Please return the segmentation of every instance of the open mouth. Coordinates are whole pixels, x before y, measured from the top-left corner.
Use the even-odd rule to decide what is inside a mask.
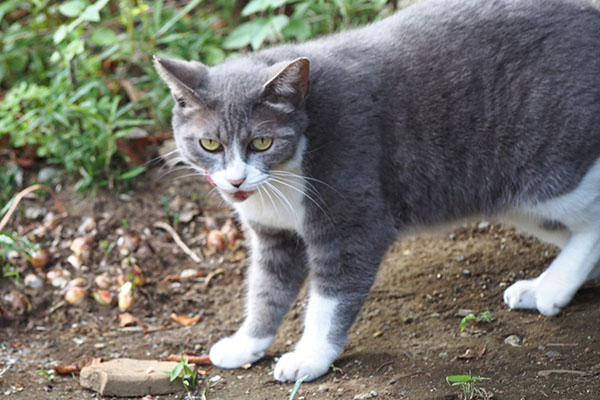
[[[236,201],[240,201],[240,202],[245,200],[255,192],[251,191],[250,192],[244,191],[238,191],[234,193],[233,192],[232,196]]]

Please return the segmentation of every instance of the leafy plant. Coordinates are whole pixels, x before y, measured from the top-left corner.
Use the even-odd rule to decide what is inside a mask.
[[[374,20],[395,7],[387,0],[252,0],[245,2],[230,0],[192,0],[185,2],[170,0],[68,0],[60,3],[47,0],[4,0],[0,5],[0,90],[5,94],[0,106],[0,143],[17,149],[28,148],[38,156],[56,165],[77,181],[77,188],[84,189],[115,185],[130,181],[146,169],[133,164],[129,154],[119,144],[134,132],[148,134],[167,131],[172,103],[168,91],[152,68],[151,55],[199,60],[210,65],[223,61],[228,55],[278,42],[303,41],[311,37]]]
[[[4,209],[7,204],[17,188],[22,185],[22,173],[19,167],[15,166],[0,166],[0,209]],[[5,213],[1,212],[0,217]]]
[[[484,389],[476,387],[476,383],[483,380],[488,380],[491,378],[475,376],[472,375],[470,370],[468,375],[457,375],[447,376],[446,379],[447,383],[453,386],[461,386],[463,393],[463,400],[471,400],[475,398],[475,396],[479,396],[484,399],[488,399],[489,397],[488,393]]]
[[[470,313],[461,319],[460,325],[460,329],[461,333],[465,331],[467,322],[470,321],[474,321],[478,323],[482,321],[491,322],[493,322],[495,319],[491,314],[489,310],[487,310],[477,315]]]
[[[197,375],[197,371],[189,365],[187,357],[182,357],[181,361],[169,372],[170,376],[171,383],[177,379],[181,379],[187,394],[189,398],[191,394],[191,389],[196,385]]]

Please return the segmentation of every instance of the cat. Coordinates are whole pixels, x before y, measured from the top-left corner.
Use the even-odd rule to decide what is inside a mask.
[[[557,314],[587,280],[600,277],[600,10],[582,0],[426,0],[373,24],[304,43],[283,45],[231,59],[210,68],[198,62],[155,57],[155,67],[175,99],[172,122],[176,146],[189,165],[206,176],[235,210],[248,231],[251,250],[245,320],[236,333],[215,343],[210,351],[210,359],[218,367],[235,368],[261,359],[306,278],[310,273],[309,297],[302,336],[294,350],[280,357],[273,376],[280,381],[313,380],[328,372],[329,366],[343,350],[350,328],[367,295],[387,248],[403,233],[472,216],[492,217],[509,222],[563,249],[541,276],[516,282],[504,292],[504,300],[511,309],[532,309],[549,316]]]

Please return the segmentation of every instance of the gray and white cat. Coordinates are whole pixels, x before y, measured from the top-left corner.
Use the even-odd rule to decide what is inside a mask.
[[[433,0],[417,4],[375,24],[301,44],[286,45],[262,51],[212,67],[195,62],[156,58],[155,66],[177,100],[173,112],[173,130],[179,151],[192,167],[203,172],[233,206],[248,229],[253,258],[248,273],[247,318],[235,334],[214,344],[209,358],[219,367],[235,368],[258,360],[269,346],[280,323],[309,273],[311,277],[304,332],[294,351],[284,354],[275,366],[275,379],[292,382],[306,375],[310,381],[325,373],[344,347],[348,331],[364,301],[388,246],[402,233],[463,218],[482,215],[506,221],[561,247],[562,251],[540,277],[515,283],[505,291],[504,300],[512,309],[536,309],[544,315],[557,315],[585,282],[600,275],[600,11],[583,0]]]

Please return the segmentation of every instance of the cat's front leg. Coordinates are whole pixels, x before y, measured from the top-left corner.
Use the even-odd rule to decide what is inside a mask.
[[[220,340],[210,349],[210,359],[214,365],[224,368],[238,368],[245,364],[254,362],[263,356],[265,351],[270,344],[283,318],[297,294],[299,289],[306,277],[307,273],[305,247],[301,239],[296,235],[290,232],[257,232],[250,229],[252,259],[248,274],[247,313],[244,323],[234,335]]]
[[[366,243],[369,239],[362,236],[349,234],[350,241],[342,240],[340,244],[333,240],[323,240],[317,245],[309,246],[312,274],[308,305],[306,311],[304,333],[293,351],[282,355],[275,368],[274,377],[281,381],[296,381],[303,378],[309,382],[325,374],[343,349],[346,342],[349,330],[365,300],[376,275],[378,267],[387,245],[383,243],[370,246]]]

